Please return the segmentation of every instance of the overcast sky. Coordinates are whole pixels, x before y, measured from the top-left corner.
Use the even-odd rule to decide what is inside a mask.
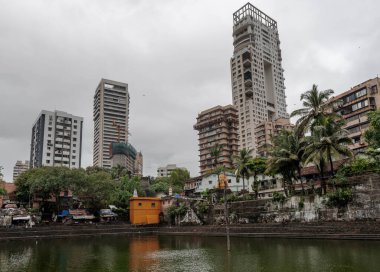
[[[219,104],[224,105],[232,102],[229,61],[232,54],[232,13],[245,4],[246,0],[221,1],[217,0],[158,0],[154,1],[122,0],[67,0],[63,1],[45,0],[0,0],[0,165],[4,166],[5,181],[11,181],[13,168],[16,160],[28,160],[30,155],[30,141],[32,125],[41,110],[60,110],[84,117],[84,124],[82,166],[92,165],[93,124],[92,109],[94,91],[101,78],[105,78],[128,83],[131,98],[130,119],[130,141],[144,155],[144,175],[155,175],[157,167],[171,163],[188,168],[193,176],[198,174],[198,158],[197,135],[193,128],[198,112]],[[300,105],[299,96],[316,82],[321,90],[331,88],[338,94],[380,73],[380,4],[379,0],[343,1],[319,0],[309,1],[293,0],[281,1],[258,0],[251,3],[277,21],[281,43],[288,109],[289,113]]]

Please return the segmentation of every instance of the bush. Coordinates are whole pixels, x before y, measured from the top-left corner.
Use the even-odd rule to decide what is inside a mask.
[[[179,206],[173,205],[168,207],[166,211],[169,216],[172,217],[177,216],[181,216],[185,215],[188,209],[188,208],[185,204],[181,203]]]
[[[299,210],[302,210],[304,207],[304,197],[301,197],[300,202],[299,200],[298,206]]]
[[[349,188],[340,188],[335,191],[335,192],[328,194],[328,198],[327,205],[331,207],[344,207],[348,204],[353,201],[353,193],[351,189]]]
[[[362,173],[370,171],[373,172],[373,171],[378,172],[380,171],[380,167],[379,162],[373,159],[364,157],[356,157],[356,158],[352,160],[349,164],[347,164],[340,168],[337,174],[343,176],[348,176]]]
[[[199,202],[196,206],[196,210],[197,210],[199,214],[204,215],[202,214],[207,214],[209,211],[210,206],[209,205],[207,202]]]
[[[282,194],[277,192],[274,192],[273,195],[273,199],[272,197],[273,202],[277,202],[283,204],[284,204],[284,203],[286,199],[285,195]]]

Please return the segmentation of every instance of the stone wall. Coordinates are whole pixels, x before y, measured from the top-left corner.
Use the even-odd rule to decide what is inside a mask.
[[[369,173],[358,176],[348,177],[348,183],[351,184],[354,195],[354,200],[344,208],[331,208],[326,205],[327,200],[326,196],[313,195],[301,197],[302,196],[294,196],[287,199],[283,204],[274,202],[271,200],[259,200],[234,202],[229,205],[229,209],[230,217],[232,222],[287,222],[291,221],[302,222],[329,221],[364,221],[373,220],[380,221],[380,174],[376,173]],[[216,206],[214,214],[215,223],[222,221],[223,213],[222,206]]]

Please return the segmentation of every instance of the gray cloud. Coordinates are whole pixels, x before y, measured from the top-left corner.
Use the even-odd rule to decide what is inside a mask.
[[[58,109],[84,117],[84,140],[82,165],[87,166],[92,164],[92,107],[94,90],[102,77],[129,83],[131,99],[130,122],[131,143],[144,153],[144,173],[154,176],[157,166],[173,163],[188,167],[195,176],[198,172],[197,134],[192,127],[198,112],[214,105],[231,103],[229,60],[232,54],[232,13],[246,1],[180,1],[176,0],[164,1],[54,1],[50,0],[20,1],[0,0],[0,162],[5,168],[6,180],[11,180],[12,167],[17,159],[29,159],[29,151],[31,127],[40,111]],[[300,105],[299,95],[316,83],[323,89],[332,88],[338,93],[379,73],[380,52],[377,48],[380,40],[378,11],[380,4],[376,1],[299,1],[256,1],[252,3],[278,21],[286,80],[288,112]]]

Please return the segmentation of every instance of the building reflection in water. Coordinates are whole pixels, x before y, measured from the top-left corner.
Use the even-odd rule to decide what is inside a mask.
[[[142,268],[146,268],[148,271],[149,267],[157,266],[158,259],[148,257],[149,254],[159,250],[160,248],[158,237],[137,237],[131,240],[129,244],[129,259],[130,271],[141,271]]]

